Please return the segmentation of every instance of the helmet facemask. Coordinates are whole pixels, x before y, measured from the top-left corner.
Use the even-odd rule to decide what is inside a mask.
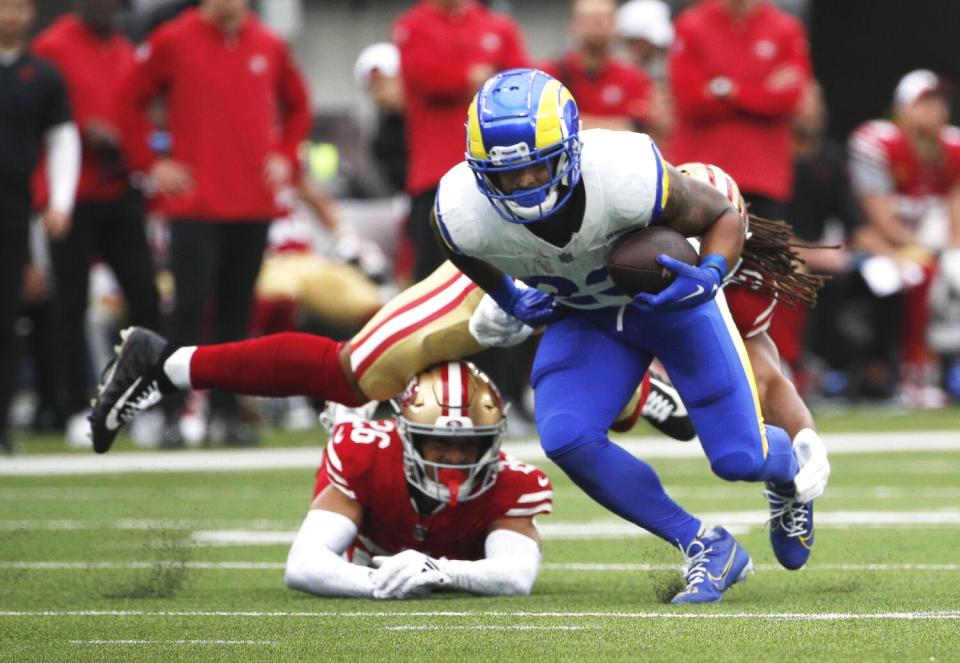
[[[581,144],[578,135],[566,137],[560,144],[541,150],[530,150],[526,142],[504,148],[498,147],[491,148],[488,160],[480,160],[467,157],[467,162],[474,174],[478,187],[501,217],[507,221],[517,223],[530,223],[544,219],[560,208],[569,200],[580,177],[580,154]],[[547,182],[537,187],[520,189],[505,194],[500,183],[500,174],[530,167],[543,163],[549,172]]]
[[[501,218],[512,223],[530,223],[545,219],[562,207],[570,198],[581,177],[580,158],[581,149],[579,112],[571,94],[560,82],[544,72],[534,69],[512,69],[495,74],[485,83],[472,102],[467,113],[465,159],[475,178],[478,189],[487,199]],[[543,164],[549,172],[546,182],[532,188],[518,189],[508,193],[503,190],[499,175]]]
[[[427,497],[453,506],[480,496],[495,484],[499,468],[500,442],[507,423],[499,394],[483,373],[467,362],[449,362],[429,369],[411,380],[399,402],[392,403],[398,412],[398,432],[402,440],[405,472],[408,482]],[[480,440],[479,454],[475,462],[456,464],[428,460],[423,453],[423,444],[434,439],[453,443],[459,439],[464,442]]]

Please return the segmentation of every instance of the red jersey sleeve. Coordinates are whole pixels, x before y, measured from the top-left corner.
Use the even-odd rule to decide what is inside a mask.
[[[343,423],[336,426],[332,431],[324,453],[323,462],[317,474],[317,482],[314,492],[315,497],[323,488],[331,484],[340,491],[364,505],[368,505],[370,496],[369,483],[377,450],[388,447],[394,438],[396,426],[392,420],[356,423]]]
[[[496,518],[530,517],[552,513],[552,499],[553,495],[551,482],[545,473],[537,467],[522,462],[504,453],[497,482]]]
[[[440,44],[418,21],[403,18],[394,25],[392,37],[400,52],[401,67],[404,83],[411,92],[422,97],[426,100],[440,103],[464,100],[468,92],[468,68],[471,63],[467,59],[465,50],[457,49],[452,50],[442,49]]]
[[[812,76],[812,67],[810,62],[806,34],[801,24],[791,17],[783,19],[784,33],[780,40],[780,56],[775,64],[771,65],[770,74],[761,82],[745,82],[738,79],[736,75],[730,76],[735,84],[735,91],[730,100],[732,104],[741,110],[757,115],[773,117],[789,116],[794,112],[805,87]]]
[[[734,108],[725,100],[712,95],[708,89],[708,84],[712,76],[696,46],[698,36],[681,15],[675,26],[676,37],[670,51],[668,62],[670,86],[678,115],[690,121],[707,121],[728,118],[735,114]]]
[[[150,124],[147,113],[150,103],[167,87],[172,74],[173,46],[166,30],[161,27],[154,34],[148,42],[137,50],[136,57],[137,61],[122,84],[117,96],[119,108],[117,113],[128,163],[133,169],[146,170],[151,166],[156,157],[149,145]]]
[[[292,165],[297,163],[299,145],[307,139],[312,121],[308,92],[302,75],[288,47],[284,43],[278,80],[278,93],[283,113],[282,131],[278,148],[289,160]]]
[[[891,162],[890,145],[900,137],[899,129],[891,122],[881,120],[868,122],[859,126],[851,135],[848,141],[848,167],[852,190],[859,195],[892,193],[896,189]]]

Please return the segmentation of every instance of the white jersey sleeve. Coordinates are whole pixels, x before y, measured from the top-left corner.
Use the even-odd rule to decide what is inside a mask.
[[[626,304],[632,299],[614,286],[605,268],[614,242],[622,234],[648,225],[662,213],[668,196],[669,180],[664,161],[652,139],[645,134],[594,129],[582,132],[582,179],[586,199],[583,222],[566,246],[558,247],[536,236],[521,224],[504,221],[476,186],[473,174],[465,162],[450,170],[439,183],[436,208],[441,235],[453,252],[481,259],[528,284],[552,295],[563,304],[576,308],[595,309]]]

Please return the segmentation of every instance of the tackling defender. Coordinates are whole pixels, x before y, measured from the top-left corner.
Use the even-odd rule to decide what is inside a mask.
[[[740,259],[744,238],[744,219],[717,190],[681,175],[663,160],[651,138],[642,134],[596,130],[580,132],[577,106],[571,94],[557,81],[539,70],[519,69],[499,73],[486,82],[468,109],[466,159],[442,178],[433,217],[439,242],[450,260],[495,299],[506,312],[532,326],[549,324],[537,352],[532,379],[537,398],[536,419],[544,451],[584,490],[605,507],[679,547],[686,558],[686,588],[672,599],[677,604],[715,601],[753,568],[750,556],[723,527],[707,527],[668,497],[651,467],[610,442],[606,432],[654,356],[663,363],[683,398],[715,474],[727,480],[765,481],[773,514],[788,512],[795,529],[771,529],[771,544],[780,562],[792,568],[806,560],[813,542],[813,499],[821,494],[826,483],[819,466],[826,462],[825,453],[796,453],[785,430],[763,423],[749,359],[719,291],[729,267]],[[701,239],[701,264],[692,267],[662,255],[659,261],[678,276],[661,294],[630,297],[614,286],[605,269],[614,238],[653,222]],[[541,290],[520,290],[508,273]]]
[[[458,361],[439,364],[414,377],[396,402],[397,420],[365,421],[347,416],[335,422],[317,477],[314,500],[290,550],[284,579],[288,587],[317,595],[406,599],[425,595],[436,589],[456,589],[484,595],[529,595],[539,569],[540,540],[532,517],[552,511],[552,488],[545,473],[518,461],[499,450],[506,423],[502,399],[493,383],[471,363]]]
[[[159,402],[164,395],[183,390],[216,388],[241,394],[278,397],[302,395],[355,407],[370,401],[388,400],[400,394],[412,376],[436,363],[463,358],[489,347],[523,342],[533,330],[504,313],[488,296],[447,261],[430,276],[389,301],[349,342],[338,342],[327,337],[303,333],[279,333],[239,342],[176,348],[146,329],[134,327],[124,331],[115,361],[106,368],[90,416],[94,450],[101,454],[109,450],[121,428],[144,410]],[[676,392],[666,380],[647,373],[612,427],[621,432],[632,427],[641,413],[663,433],[682,440],[694,437],[693,429]]]

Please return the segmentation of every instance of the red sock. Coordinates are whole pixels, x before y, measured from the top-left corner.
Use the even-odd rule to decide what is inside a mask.
[[[350,406],[360,405],[339,362],[338,352],[341,344],[329,338],[303,333],[281,333],[244,341],[198,347],[190,362],[190,381],[194,389],[214,388],[241,394],[277,397],[303,395],[322,400],[330,400]]]

